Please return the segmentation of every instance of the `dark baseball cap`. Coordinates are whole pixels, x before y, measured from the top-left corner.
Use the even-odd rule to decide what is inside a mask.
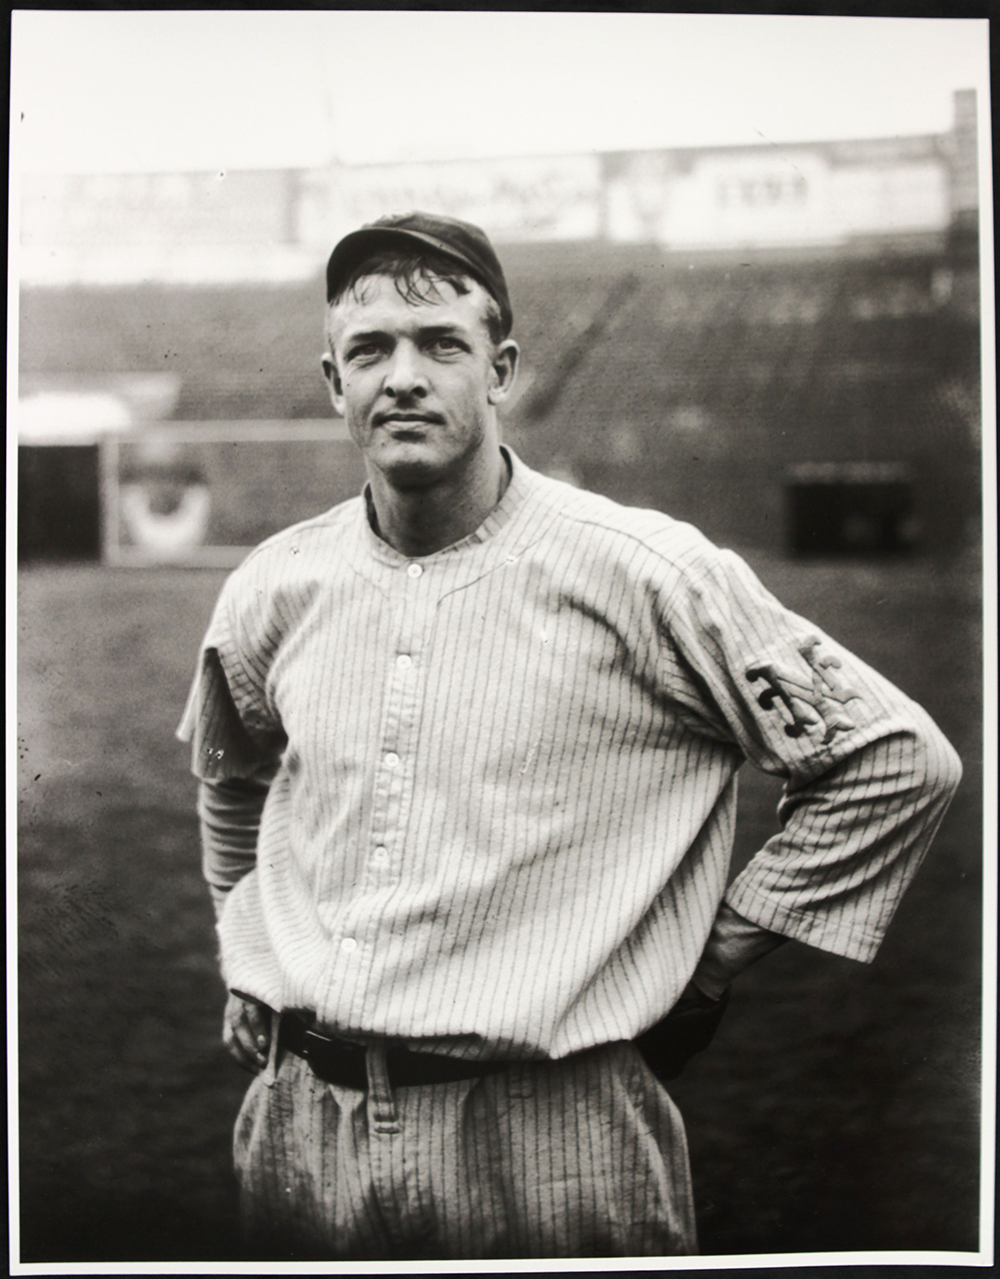
[[[464,272],[479,282],[498,304],[504,338],[509,334],[513,319],[508,290],[501,265],[487,236],[479,227],[458,219],[421,212],[410,212],[385,216],[343,237],[335,247],[327,263],[326,280],[328,304],[337,295],[353,269],[372,252],[395,243],[428,248],[455,261]]]

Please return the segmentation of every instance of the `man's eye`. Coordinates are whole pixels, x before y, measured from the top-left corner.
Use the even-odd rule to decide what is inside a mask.
[[[376,343],[364,343],[351,348],[349,354],[349,358],[353,360],[371,358],[378,354],[379,348]]]
[[[432,345],[435,350],[447,352],[457,351],[463,349],[462,345],[457,339],[447,336],[443,336],[435,339]]]

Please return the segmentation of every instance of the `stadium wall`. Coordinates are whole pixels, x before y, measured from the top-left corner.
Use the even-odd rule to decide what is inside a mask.
[[[959,94],[954,131],[947,135],[782,148],[713,148],[540,160],[364,167],[340,174],[149,175],[41,181],[26,193],[28,249],[46,253],[62,273],[60,286],[25,272],[20,303],[21,434],[26,446],[86,447],[165,424],[229,423],[245,463],[228,471],[210,462],[216,512],[234,510],[250,470],[275,468],[258,429],[263,420],[280,443],[283,424],[329,422],[331,409],[319,368],[325,256],[334,190],[352,225],[404,197],[512,232],[502,247],[524,356],[519,392],[504,420],[507,436],[531,464],[630,503],[661,507],[731,544],[797,551],[948,550],[976,535],[979,495],[978,280],[974,94]],[[38,458],[21,470],[22,553],[45,554],[43,511],[58,468],[69,492],[82,455],[67,451],[42,474]],[[323,504],[306,451],[292,449],[282,475],[281,518],[311,515]],[[216,268],[187,281],[177,263],[194,250],[212,258]],[[108,254],[128,254],[140,277],[120,279]],[[148,481],[168,506],[162,454]],[[78,551],[92,545],[91,523],[82,521]],[[129,242],[109,247],[109,228]],[[179,468],[192,466],[189,439]],[[65,536],[47,551],[66,554]]]
[[[956,217],[976,209],[976,94],[967,89],[956,94],[953,129],[940,135],[730,147],[697,147],[611,153],[346,166],[299,170],[73,175],[24,173],[21,180],[21,279],[31,285],[89,283],[303,280],[338,236],[391,210],[422,207],[483,224],[497,244],[588,241],[653,244],[675,250],[845,244],[860,236],[942,236]]]
[[[526,246],[508,255],[508,272],[524,359],[520,391],[505,418],[505,434],[529,463],[626,502],[662,508],[729,544],[793,550],[795,490],[804,483],[841,485],[842,519],[855,524],[857,551],[948,549],[974,536],[978,502],[979,403],[978,328],[969,264],[942,253],[697,258],[620,246]],[[173,390],[163,427],[185,427],[193,444],[201,423],[229,424],[235,450],[246,420],[270,420],[273,441],[332,415],[319,368],[322,282],[304,285],[201,288],[157,285],[99,290],[27,290],[22,300],[22,358],[26,387],[100,385],[102,373],[109,388],[129,371],[169,364]],[[278,474],[273,451],[245,440],[240,469],[210,465],[219,509],[232,510],[256,465],[259,477],[243,493],[249,506],[266,506],[268,477],[282,489],[272,505],[287,523],[325,507],[315,462],[294,448]],[[893,534],[879,535],[867,509],[888,466],[907,491]],[[157,424],[141,415],[126,428],[133,435]]]

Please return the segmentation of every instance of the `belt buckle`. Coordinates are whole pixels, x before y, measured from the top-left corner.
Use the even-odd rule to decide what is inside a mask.
[[[365,1046],[334,1036],[325,1035],[310,1028],[303,1031],[301,1054],[306,1060],[324,1052],[335,1052],[355,1061],[359,1060],[364,1061],[367,1051]]]
[[[329,1047],[333,1046],[330,1039],[308,1028],[302,1034],[301,1055],[307,1062],[314,1056],[314,1047],[322,1050],[324,1046]]]

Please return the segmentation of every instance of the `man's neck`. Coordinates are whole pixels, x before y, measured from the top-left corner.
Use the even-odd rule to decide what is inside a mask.
[[[414,557],[429,555],[461,540],[476,530],[501,501],[510,481],[510,468],[504,455],[497,448],[472,474],[446,478],[428,488],[396,489],[378,472],[369,473],[373,511],[377,524],[376,531],[381,538],[403,555]]]

